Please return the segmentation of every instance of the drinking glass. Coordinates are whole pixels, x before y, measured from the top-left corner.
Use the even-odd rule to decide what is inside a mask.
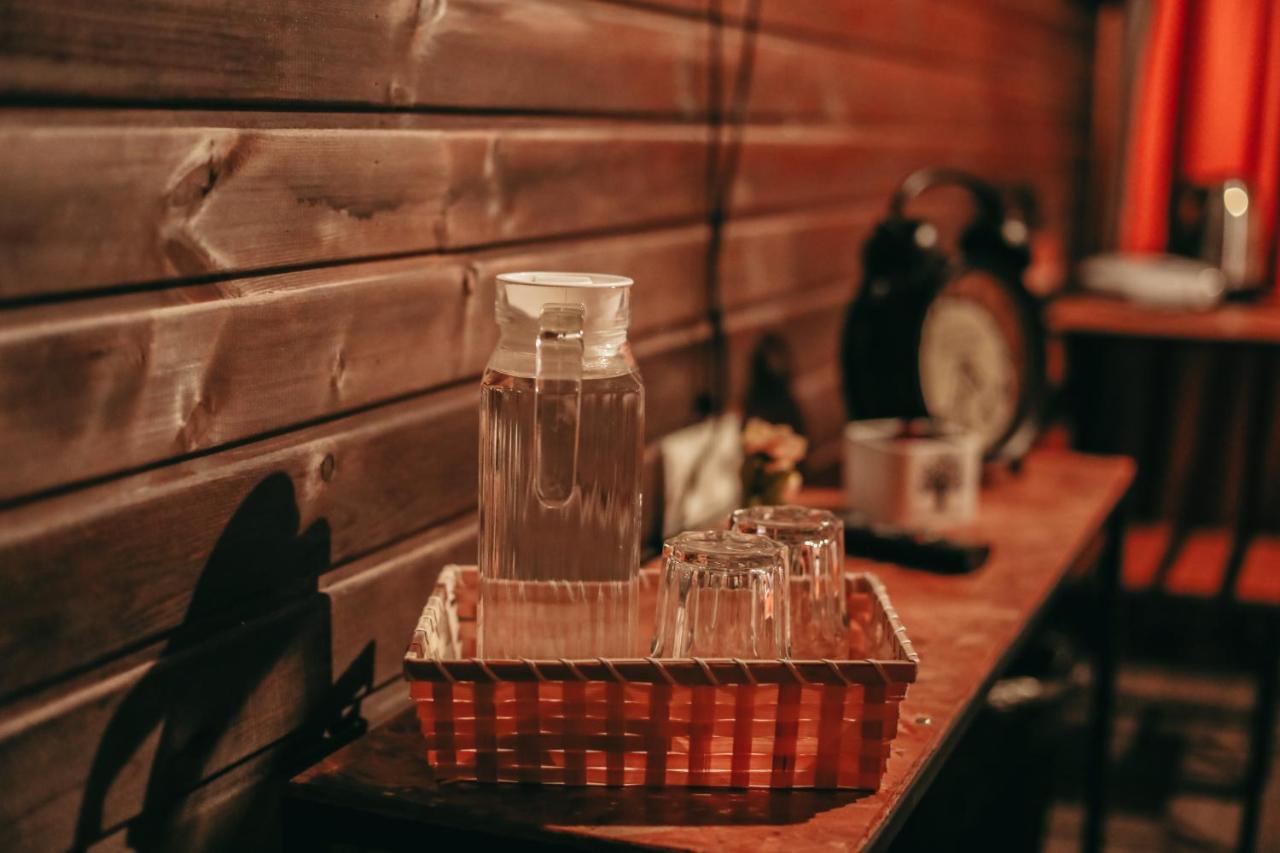
[[[651,654],[656,657],[704,657],[758,659],[790,657],[790,623],[787,612],[787,548],[764,537],[722,530],[684,532],[666,541]]]
[[[848,652],[846,601],[844,582],[844,538],[843,521],[829,511],[797,506],[760,506],[735,510],[731,518],[734,531],[765,536],[784,545],[789,551],[789,593],[793,650],[797,657],[845,657]]]

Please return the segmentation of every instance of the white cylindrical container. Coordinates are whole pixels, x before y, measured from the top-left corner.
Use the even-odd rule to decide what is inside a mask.
[[[980,440],[976,433],[930,420],[877,419],[851,422],[845,427],[843,441],[843,482],[848,509],[861,513],[871,522],[911,527],[936,527],[968,520],[976,512],[981,475],[982,453]]]

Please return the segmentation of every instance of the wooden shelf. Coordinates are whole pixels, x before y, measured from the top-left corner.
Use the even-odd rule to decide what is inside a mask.
[[[1256,303],[1232,303],[1204,311],[1154,308],[1117,299],[1091,295],[1071,295],[1055,299],[1048,307],[1048,323],[1051,330],[1060,334],[1160,338],[1211,342],[1280,344],[1280,301],[1272,297]]]
[[[528,788],[443,784],[432,778],[414,715],[408,711],[300,775],[290,785],[291,826],[327,839],[331,826],[354,826],[361,833],[386,832],[437,843],[473,832],[579,847],[624,844],[722,851],[758,849],[764,836],[777,850],[829,846],[854,849],[885,846],[964,730],[990,687],[1018,651],[1054,593],[1071,573],[1096,560],[1105,524],[1132,482],[1133,464],[1128,460],[1041,450],[1028,458],[1021,475],[1004,479],[983,493],[981,513],[965,531],[993,542],[992,555],[985,567],[969,575],[945,576],[852,559],[849,568],[870,569],[880,576],[923,658],[919,676],[902,705],[898,731],[882,787],[876,793],[794,791],[775,794],[762,790],[708,793],[682,789]],[[813,503],[831,503],[835,492],[813,490]]]

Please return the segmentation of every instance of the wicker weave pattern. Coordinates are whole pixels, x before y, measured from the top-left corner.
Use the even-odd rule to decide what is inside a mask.
[[[847,661],[630,660],[552,661],[488,661],[440,658],[441,649],[458,649],[455,614],[467,588],[452,568],[446,569],[405,658],[430,762],[439,778],[574,785],[877,789],[897,730],[898,708],[919,662],[878,581],[866,575],[849,575],[850,606],[856,620],[850,644],[892,654],[888,659]],[[432,633],[450,630],[448,639]]]

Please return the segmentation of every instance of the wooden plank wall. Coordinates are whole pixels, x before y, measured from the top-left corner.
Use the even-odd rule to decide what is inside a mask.
[[[790,347],[794,391],[819,465],[834,461],[841,412],[834,355],[841,316],[858,279],[858,245],[902,175],[924,164],[953,165],[1039,188],[1050,227],[1071,240],[1084,153],[1090,22],[1072,0],[763,0],[692,0],[2,0],[0,13],[0,725],[0,850],[61,849],[78,844],[180,847],[271,841],[273,783],[351,730],[356,709],[374,721],[405,702],[397,668],[407,631],[441,563],[474,556],[476,378],[494,342],[492,276],[503,269],[560,268],[624,272],[636,277],[634,339],[648,388],[650,440],[697,420],[711,360],[708,312],[709,171],[723,165],[724,140],[740,138],[719,265],[733,403],[743,400],[752,352],[766,335]],[[742,129],[717,134],[745,56],[753,58]]]

